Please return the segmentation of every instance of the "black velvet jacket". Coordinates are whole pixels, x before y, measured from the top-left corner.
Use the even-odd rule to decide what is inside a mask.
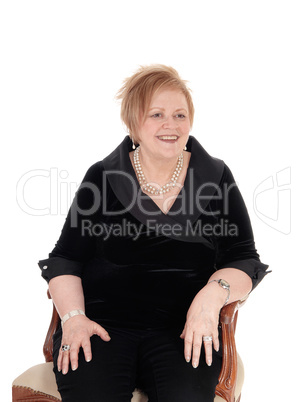
[[[244,271],[252,278],[253,290],[267,273],[268,265],[261,263],[255,248],[252,230],[246,207],[230,170],[221,160],[211,157],[193,136],[188,137],[187,149],[191,155],[184,185],[169,212],[165,215],[149,196],[141,191],[129,155],[132,150],[131,140],[127,135],[120,145],[109,155],[89,168],[77,192],[67,217],[59,240],[47,259],[38,261],[43,277],[48,281],[54,277],[67,274],[81,277],[85,296],[86,314],[93,319],[115,325],[158,327],[171,323],[182,325],[188,308],[194,296],[207,282],[212,273],[221,268],[230,267]]]

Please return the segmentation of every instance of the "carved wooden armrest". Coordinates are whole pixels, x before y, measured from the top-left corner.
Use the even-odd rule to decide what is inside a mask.
[[[235,331],[238,314],[238,310],[246,301],[247,297],[241,300],[231,303],[223,307],[220,313],[219,324],[222,328],[222,336],[223,358],[221,371],[219,377],[219,382],[216,388],[216,395],[218,395],[228,402],[235,402],[234,392],[235,394],[235,387],[237,379],[237,353],[235,341]]]
[[[45,361],[48,362],[52,362],[53,360],[53,336],[60,324],[60,318],[54,304],[53,305],[53,311],[51,320],[50,324],[45,340],[43,348],[43,353],[45,357]],[[51,299],[51,296],[48,289],[47,294],[49,299]]]

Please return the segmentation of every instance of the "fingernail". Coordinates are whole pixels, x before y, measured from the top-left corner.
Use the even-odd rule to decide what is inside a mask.
[[[186,362],[188,362],[189,364],[190,360],[190,356],[187,356],[186,358]]]
[[[67,371],[65,370],[63,370],[62,373],[64,375],[66,375]]]
[[[87,357],[86,362],[90,362],[91,360],[92,359],[88,358]]]
[[[198,366],[196,362],[194,362],[193,365],[194,368],[198,368],[196,367]]]
[[[58,368],[58,372],[61,372],[61,368]]]
[[[208,366],[211,366],[212,363],[211,360],[208,360],[207,363]]]
[[[78,368],[76,366],[72,366],[72,370],[74,371]]]

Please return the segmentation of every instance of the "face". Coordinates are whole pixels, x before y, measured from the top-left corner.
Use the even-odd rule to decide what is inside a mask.
[[[157,92],[152,98],[148,111],[141,121],[138,132],[138,137],[141,148],[146,154],[157,159],[178,157],[183,150],[187,142],[190,129],[190,125],[188,105],[184,94],[176,90],[165,89]]]

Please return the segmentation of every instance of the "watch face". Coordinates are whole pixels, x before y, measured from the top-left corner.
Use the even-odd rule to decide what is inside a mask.
[[[220,280],[220,284],[223,288],[228,289],[230,288],[230,286],[228,282],[222,279]]]

